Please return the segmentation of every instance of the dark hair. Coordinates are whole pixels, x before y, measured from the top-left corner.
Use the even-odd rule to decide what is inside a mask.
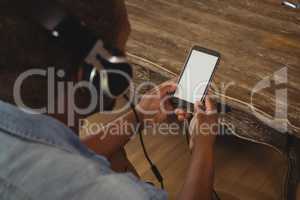
[[[16,11],[17,0],[1,0],[0,5],[0,45],[0,72],[11,70],[17,71],[27,69],[25,68],[57,66],[69,68],[72,64],[72,55],[68,52],[65,51],[56,44],[51,43],[46,33],[39,27],[35,23],[28,21],[21,16]],[[116,24],[115,8],[118,0],[91,0],[87,1],[83,0],[58,0],[65,7],[74,14],[87,23],[87,26],[97,32],[102,39],[107,43],[113,46],[116,41],[117,29],[114,25]]]

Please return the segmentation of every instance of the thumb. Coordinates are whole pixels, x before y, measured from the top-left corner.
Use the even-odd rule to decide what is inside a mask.
[[[204,113],[205,112],[205,108],[204,104],[200,101],[196,101],[194,105],[194,109],[195,113]]]
[[[164,84],[160,87],[159,91],[160,93],[161,98],[162,97],[163,97],[168,94],[172,93],[176,91],[177,85],[176,83],[168,82]]]

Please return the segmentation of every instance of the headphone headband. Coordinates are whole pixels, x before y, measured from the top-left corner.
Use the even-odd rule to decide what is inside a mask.
[[[119,71],[132,77],[132,70],[125,56],[120,56],[120,54],[106,49],[102,40],[93,32],[86,27],[84,22],[82,22],[79,18],[72,15],[60,4],[54,0],[29,0],[25,1],[22,1],[24,14],[28,19],[40,25],[50,35],[53,40],[57,42],[65,49],[73,54],[75,59],[85,66],[90,66],[94,75],[95,71],[100,72],[110,71],[114,70]],[[116,75],[116,73],[108,72],[107,76],[105,76],[104,80],[99,80],[99,83],[101,90],[114,95],[118,95],[125,91],[129,84],[127,80],[120,75]]]

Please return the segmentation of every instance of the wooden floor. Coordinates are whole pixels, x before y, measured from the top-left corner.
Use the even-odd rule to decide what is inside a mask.
[[[273,150],[263,146],[249,143],[232,137],[226,137],[219,138],[216,147],[216,165],[215,188],[222,200],[280,200],[283,181],[287,167],[286,160]],[[147,134],[145,138],[147,148],[151,157],[160,169],[165,180],[165,185],[171,199],[175,199],[176,195],[179,191],[182,185],[189,161],[189,151],[184,136],[168,136]],[[141,149],[138,138],[134,138],[126,147],[129,158],[137,168],[138,172],[144,180],[154,182],[159,186],[149,169],[148,163],[146,162]]]

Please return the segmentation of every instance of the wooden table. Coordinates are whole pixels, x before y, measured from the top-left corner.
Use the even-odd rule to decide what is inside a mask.
[[[299,142],[294,138],[300,138],[300,20],[300,10],[283,7],[280,0],[228,0],[224,1],[218,0],[127,0],[128,13],[132,27],[132,32],[128,47],[128,54],[132,61],[166,74],[171,77],[179,74],[189,49],[195,44],[219,51],[222,55],[222,61],[213,81],[219,90],[222,85],[230,85],[226,91],[218,90],[219,98],[224,99],[227,104],[233,107],[233,112],[224,117],[225,124],[230,123],[236,127],[234,132],[237,136],[242,138],[274,147],[287,156],[291,163],[297,163],[297,156],[289,156],[297,151],[294,144],[288,148],[290,141]],[[289,189],[294,188],[297,180],[290,180]],[[298,165],[294,164],[290,173],[296,173]],[[266,87],[255,92],[255,88],[264,86]],[[276,115],[276,111],[283,111],[287,111]]]

